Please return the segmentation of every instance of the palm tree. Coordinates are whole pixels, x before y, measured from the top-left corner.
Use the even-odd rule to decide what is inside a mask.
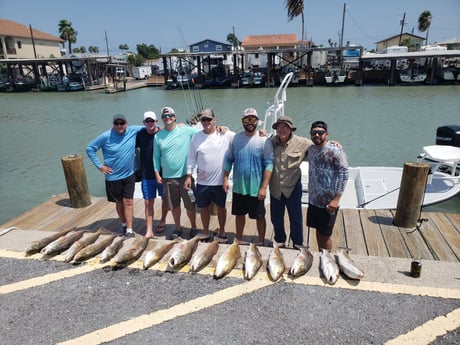
[[[228,32],[226,41],[232,44],[233,47],[236,48],[241,44],[241,40],[240,42],[238,38],[234,33],[229,33]]]
[[[61,20],[59,23],[59,31],[60,35],[59,37],[65,41],[68,42],[68,46],[69,54],[73,53],[72,52],[72,48],[71,47],[72,43],[76,43],[77,39],[78,32],[74,30],[73,26],[72,28],[72,23],[66,20]]]
[[[426,30],[426,45],[428,45],[428,36],[429,28],[431,24],[432,16],[430,11],[428,10],[424,10],[420,15],[418,19],[418,30],[421,32],[425,32]]]
[[[302,0],[285,0],[286,4],[286,7],[288,11],[288,21],[292,21],[292,20],[300,15],[301,15],[302,23],[302,33],[301,38],[302,46],[304,43],[304,26],[305,22],[304,17],[304,1]]]

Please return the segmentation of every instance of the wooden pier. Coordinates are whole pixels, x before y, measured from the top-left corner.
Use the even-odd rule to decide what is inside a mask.
[[[333,237],[334,247],[347,247],[352,249],[352,254],[367,256],[391,257],[443,261],[460,262],[460,214],[448,213],[422,212],[421,217],[424,221],[416,228],[403,228],[393,225],[394,211],[390,210],[365,210],[348,209],[340,210],[334,230]],[[115,211],[115,205],[106,201],[105,197],[91,197],[91,205],[84,208],[71,208],[68,194],[61,194],[53,197],[23,214],[7,222],[0,227],[2,229],[13,227],[24,230],[55,231],[69,226],[96,231],[100,226],[114,232],[121,232],[121,226]],[[141,235],[145,234],[144,202],[140,199],[135,199],[134,206],[134,231]],[[255,221],[247,219],[243,239],[250,242],[257,242],[257,235]],[[235,234],[235,220],[231,213],[231,203],[229,202],[227,208],[228,213],[226,230],[231,242]],[[312,251],[318,251],[316,242],[315,231],[309,232],[305,226],[304,233],[304,244],[309,244]],[[269,216],[269,210],[267,206],[267,228],[265,246],[271,246],[274,237],[272,225]],[[166,231],[155,236],[163,238],[173,231],[174,225],[171,213],[168,213]],[[185,236],[191,228],[185,210],[182,213],[182,223]],[[158,217],[160,213],[161,200],[157,199],[155,206],[155,218],[154,225],[158,225]],[[218,226],[217,217],[212,215],[210,228],[215,230]],[[197,226],[201,226],[200,214],[197,214]],[[286,229],[289,233],[288,218],[286,214]],[[304,225],[306,217],[306,209],[304,209]]]

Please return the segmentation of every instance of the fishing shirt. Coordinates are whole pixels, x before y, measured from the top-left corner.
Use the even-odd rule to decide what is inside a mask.
[[[348,163],[346,155],[342,148],[337,147],[327,141],[326,147],[322,147],[314,145],[310,146],[307,157],[309,164],[309,204],[322,208],[326,207],[330,201],[334,198],[336,194],[343,194],[348,178]]]
[[[104,165],[108,167],[112,168],[112,173],[104,175],[107,181],[114,181],[126,178],[134,174],[135,170],[135,156],[136,134],[145,126],[128,126],[123,134],[117,133],[113,128],[101,134],[88,144],[86,151],[88,156],[96,167],[99,169]],[[99,159],[96,153],[100,148],[102,150],[103,160],[103,164]]]
[[[265,137],[260,137],[258,132],[251,136],[246,135],[244,131],[236,134],[225,157],[224,164],[224,170],[229,173],[233,167],[233,192],[244,195],[257,197],[263,178],[264,171],[272,171],[273,167],[273,147],[269,138]]]
[[[196,180],[197,184],[208,186],[221,186],[223,183],[224,172],[223,168],[225,156],[236,133],[228,130],[224,133],[220,133],[217,129],[214,133],[208,134],[202,131],[195,134],[192,138],[190,145],[187,161],[187,174],[191,174],[195,168],[197,169]]]
[[[136,148],[139,148],[140,156],[139,154],[141,173],[142,179],[147,180],[155,180],[154,168],[153,159],[153,143],[155,135],[160,132],[152,134],[148,133],[146,128],[144,128],[137,133],[136,142]]]
[[[274,150],[274,159],[273,170],[270,182],[270,195],[279,200],[280,200],[282,195],[289,199],[301,176],[301,171],[300,166],[303,161],[306,160],[307,152],[312,143],[309,139],[292,134],[288,141],[283,146],[280,142],[278,136],[273,136],[271,140]]]
[[[159,172],[161,168],[162,178],[179,178],[186,175],[186,167],[187,157],[189,150],[191,138],[199,130],[193,127],[187,126],[178,126],[177,124],[173,130],[169,130],[163,129],[155,135],[154,142],[154,171]]]

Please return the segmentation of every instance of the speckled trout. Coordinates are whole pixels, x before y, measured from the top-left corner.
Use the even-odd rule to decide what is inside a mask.
[[[294,278],[301,276],[307,273],[310,269],[312,265],[313,261],[313,256],[311,252],[309,251],[307,247],[302,247],[301,246],[300,251],[294,260],[289,271],[289,275]]]
[[[107,262],[115,256],[123,245],[124,241],[127,237],[118,236],[113,240],[111,244],[104,249],[100,256],[100,263],[104,263]]]
[[[262,265],[262,260],[260,252],[255,243],[250,243],[250,245],[248,249],[245,254],[244,267],[243,265],[244,278],[248,280],[252,279],[255,276]]]
[[[358,280],[364,277],[364,273],[360,268],[356,267],[353,261],[348,255],[348,250],[347,250],[343,248],[339,248],[337,253],[339,269],[348,277],[352,279],[356,279]]]
[[[182,241],[176,244],[170,257],[168,261],[169,268],[175,269],[179,268],[183,266],[188,263],[197,247],[198,243],[200,239],[200,234],[191,239]]]
[[[335,284],[339,276],[339,269],[332,254],[327,250],[325,249],[320,249],[323,251],[322,252],[320,256],[321,265],[320,263],[321,270],[328,284]]]
[[[38,253],[45,247],[52,242],[72,231],[75,231],[76,227],[73,227],[66,230],[60,231],[39,240],[33,241],[26,250],[25,255],[27,256],[32,255]]]
[[[60,253],[69,248],[73,243],[81,238],[86,231],[82,230],[77,231],[72,231],[63,236],[60,237],[54,241],[45,246],[41,251],[44,256],[48,256]]]
[[[142,238],[134,241],[127,250],[119,252],[114,259],[115,264],[119,266],[123,266],[128,265],[132,263],[138,259],[142,254],[148,244],[149,239],[142,237]]]
[[[190,272],[196,273],[202,269],[210,263],[212,259],[217,253],[219,247],[219,243],[216,238],[213,242],[200,244],[190,260]]]
[[[162,259],[174,246],[179,241],[178,237],[177,239],[168,242],[160,246],[157,245],[157,246],[149,250],[145,253],[143,264],[143,269],[145,270],[149,268],[154,265]]]
[[[279,247],[275,245],[267,261],[267,271],[269,278],[273,281],[278,281],[282,276],[286,268],[284,261],[284,259]]]
[[[219,279],[223,277],[229,273],[235,266],[238,260],[241,256],[240,249],[238,243],[234,240],[233,244],[228,247],[222,254],[219,258],[216,265],[214,273],[214,279]]]
[[[74,262],[82,262],[91,258],[102,252],[104,249],[112,243],[114,239],[117,235],[113,234],[107,236],[105,236],[101,239],[99,239],[94,243],[87,246],[75,254],[74,259],[73,257]]]
[[[95,242],[102,233],[106,232],[108,231],[102,228],[93,233],[89,233],[73,243],[71,247],[67,250],[64,260],[64,262],[70,262],[78,252],[87,246]]]

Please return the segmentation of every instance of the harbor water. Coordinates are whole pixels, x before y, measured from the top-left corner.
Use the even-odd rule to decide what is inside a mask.
[[[218,124],[226,125],[236,132],[241,130],[241,113],[245,107],[255,107],[262,119],[268,104],[272,103],[277,88],[194,90],[164,90],[160,88],[142,88],[114,94],[105,94],[103,90],[66,93],[0,93],[0,155],[1,159],[0,182],[1,199],[0,204],[0,225],[57,194],[68,193],[60,157],[71,154],[81,154],[84,159],[90,194],[94,196],[105,196],[104,177],[92,164],[86,156],[85,149],[89,141],[112,126],[112,117],[117,113],[124,113],[130,124],[141,124],[143,112],[153,109],[158,115],[162,106],[173,106],[179,122],[185,122],[199,106],[214,108]],[[456,85],[440,86],[403,86],[387,87],[383,86],[305,87],[288,87],[285,113],[293,118],[298,129],[297,134],[307,136],[311,122],[315,120],[325,120],[329,125],[329,138],[339,141],[343,146],[348,156],[350,166],[391,166],[402,167],[405,162],[413,162],[424,146],[435,144],[436,129],[442,125],[460,124],[460,87]],[[423,209],[427,211],[460,213],[460,195],[448,201]]]

